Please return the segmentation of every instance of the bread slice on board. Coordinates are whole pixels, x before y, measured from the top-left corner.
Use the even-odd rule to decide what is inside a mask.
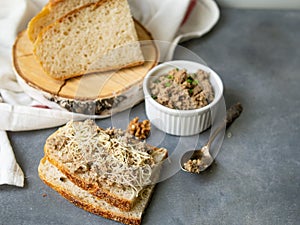
[[[125,224],[138,225],[141,223],[143,213],[147,206],[153,191],[154,185],[149,186],[145,188],[138,198],[137,204],[134,206],[130,212],[125,212],[116,207],[112,206],[105,201],[98,198],[86,191],[77,186],[72,182],[58,169],[53,165],[45,158],[43,158],[40,163],[38,168],[38,172],[41,179],[48,185],[68,200],[77,206],[85,210],[90,212],[101,216],[105,218],[114,220]]]
[[[62,80],[90,73],[112,70],[117,70],[143,64],[144,60],[138,39],[133,20],[127,0],[101,0],[96,3],[87,4],[68,13],[55,22],[44,28],[39,34],[34,44],[33,51],[37,61],[41,64],[41,66],[46,73],[55,79]]]
[[[27,33],[30,40],[30,41],[34,43],[38,35],[42,30],[42,29],[46,27],[60,18],[69,12],[86,4],[90,3],[94,3],[100,0],[50,0],[36,16],[32,18],[27,27]]]
[[[150,146],[144,142],[127,139],[127,136],[120,136],[116,133],[120,130],[110,129],[105,131],[100,128],[91,120],[81,121],[71,121],[67,124],[59,129],[48,138],[44,147],[45,157],[76,185],[88,191],[93,195],[105,200],[108,203],[125,211],[130,211],[134,206],[138,198],[138,195],[144,187],[154,183],[159,175],[160,164],[167,156],[167,150],[163,148],[157,148]]]

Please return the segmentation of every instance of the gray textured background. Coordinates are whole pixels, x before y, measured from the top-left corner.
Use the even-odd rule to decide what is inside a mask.
[[[159,184],[144,217],[143,224],[172,224],[177,225],[222,224],[226,225],[259,224],[269,225],[300,224],[300,150],[299,146],[300,108],[300,11],[284,11],[221,9],[221,20],[213,30],[202,38],[195,39],[182,44],[200,56],[221,76],[225,86],[225,98],[227,106],[239,100],[244,106],[244,113],[228,130],[215,164],[199,176],[180,172]],[[0,187],[0,225],[48,225],[53,224],[78,225],[119,224],[86,212],[74,206],[41,182],[37,173],[38,162],[43,156],[43,146],[46,139],[55,129],[48,129],[37,131],[8,133],[18,161],[26,176],[26,184],[23,189],[4,185]],[[177,138],[166,135],[161,145],[169,147],[171,153]],[[144,103],[132,109],[132,115],[145,118]],[[110,119],[97,122],[104,127],[110,126]],[[207,136],[207,132],[201,136],[199,146]],[[231,137],[227,137],[230,131]]]

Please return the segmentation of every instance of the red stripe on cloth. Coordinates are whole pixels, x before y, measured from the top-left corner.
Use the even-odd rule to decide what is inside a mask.
[[[43,105],[42,105],[32,105],[32,107],[39,108],[51,109],[47,106]]]
[[[187,11],[183,20],[181,24],[181,26],[187,21],[190,15],[196,4],[197,0],[190,0],[190,3],[188,7]]]

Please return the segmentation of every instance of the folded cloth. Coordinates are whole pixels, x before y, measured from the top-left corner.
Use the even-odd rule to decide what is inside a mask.
[[[177,45],[180,41],[184,41],[201,36],[206,33],[215,25],[218,20],[220,15],[219,10],[214,0],[138,0],[128,0],[132,9],[133,16],[143,24],[151,33],[159,46],[161,45],[160,51],[161,57],[160,61],[167,61],[171,60],[175,49]]]
[[[31,130],[54,127],[61,125],[72,119],[82,119],[88,116],[74,114],[69,112],[57,109],[38,108],[33,106],[42,104],[27,95],[20,86],[13,71],[11,59],[11,49],[17,35],[21,30],[25,29],[28,22],[48,1],[46,0],[0,0],[0,29],[2,33],[0,36],[0,94],[1,98],[4,102],[0,103],[0,184],[9,184],[19,186],[23,186],[24,182],[24,175],[15,159],[13,151],[6,133],[7,130],[12,131]],[[203,35],[211,29],[219,19],[219,11],[216,3],[212,0],[128,0],[134,17],[142,23],[150,32],[153,35],[154,39],[168,43],[167,48],[160,49],[164,61],[171,59],[175,48],[178,42]]]
[[[0,149],[0,168],[1,166],[0,173],[0,184],[6,184],[13,185],[21,187],[23,187],[24,183],[24,176],[23,172],[17,163],[11,146],[7,136],[6,132],[2,130],[0,130],[0,138],[1,142]]]

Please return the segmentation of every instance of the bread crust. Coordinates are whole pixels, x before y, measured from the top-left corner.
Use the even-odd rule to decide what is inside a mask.
[[[101,199],[103,199],[110,204],[124,211],[128,211],[132,210],[133,202],[128,201],[117,196],[107,190],[100,187],[95,184],[89,184],[75,175],[66,170],[63,166],[51,158],[47,155],[46,156],[49,162],[55,166],[64,174],[65,174],[68,179],[81,188],[87,191],[93,195]]]
[[[47,16],[50,12],[48,5],[47,5],[42,8],[42,9],[37,15],[30,20],[27,27],[28,32],[27,34],[29,39],[33,44],[36,40],[35,31],[35,28],[42,18]]]
[[[125,224],[132,225],[140,225],[141,223],[142,218],[136,218],[118,215],[106,209],[102,208],[98,208],[93,205],[86,202],[82,201],[76,196],[71,193],[66,191],[62,188],[59,186],[55,185],[47,180],[47,179],[43,174],[39,166],[39,170],[38,172],[39,176],[44,183],[53,189],[69,201],[78,207],[89,212],[103,217],[109,219],[117,221]],[[43,159],[42,157],[40,164],[42,164],[46,162],[47,158],[45,156]],[[145,207],[146,208],[149,203],[150,199],[150,197]]]
[[[59,4],[60,3],[61,3],[65,1],[67,0],[49,0],[48,5],[47,3],[48,7],[52,8],[50,7],[52,7]]]
[[[47,21],[48,16],[52,15],[58,15],[57,12],[58,7],[59,7],[68,1],[73,1],[71,0],[49,0],[49,1],[36,16],[33,17],[28,24],[27,29],[28,27],[28,35],[29,39],[33,44],[36,40],[38,35],[35,34],[40,32],[39,31],[43,30],[40,28],[43,28],[55,21]],[[40,20],[46,19],[47,23],[45,25],[44,22],[46,21],[42,21]],[[95,2],[98,0],[91,0],[88,2]],[[84,2],[81,1],[81,2],[84,6]],[[60,17],[64,15],[59,16]],[[60,18],[55,18],[58,19]],[[38,32],[35,31],[37,30]]]
[[[63,74],[52,74],[44,68],[43,63],[38,57],[37,54],[37,47],[38,43],[42,42],[43,38],[43,35],[48,31],[66,20],[71,16],[77,13],[86,8],[91,7],[93,11],[110,0],[99,0],[99,1],[91,3],[86,4],[75,9],[70,11],[60,18],[54,22],[43,28],[38,35],[34,43],[34,45],[33,52],[36,60],[41,66],[45,73],[51,77],[57,80],[64,80],[77,77],[84,75],[86,75],[97,72],[104,72],[123,69],[141,65],[146,61],[142,60],[137,61],[124,65],[108,66],[104,68],[97,68],[87,71],[77,71],[73,73]],[[136,32],[135,35],[136,39],[138,42],[138,38]],[[48,9],[44,9],[47,10],[49,11],[49,7]],[[45,12],[45,14],[48,13],[48,12]]]
[[[63,76],[55,76],[51,74],[44,70],[44,71],[48,76],[57,80],[64,81],[68,79],[79,77],[85,75],[87,75],[95,73],[105,72],[117,70],[124,69],[136,66],[143,65],[144,63],[144,61],[139,61],[134,63],[133,63],[125,65],[126,66],[118,67],[107,67],[103,69],[97,69],[86,72],[80,72],[67,75]],[[42,63],[41,62],[37,60],[40,64],[42,67]]]
[[[48,148],[47,147],[47,141],[44,147],[45,158],[52,164],[56,167],[70,180],[75,184],[93,195],[99,197],[97,198],[103,199],[110,204],[124,211],[130,211],[135,204],[137,198],[136,198],[132,201],[122,198],[110,192],[111,191],[102,187],[97,183],[88,183],[79,177],[75,174],[70,172],[67,168],[63,166],[63,164],[55,160],[51,155]],[[168,154],[166,150],[162,150],[158,148],[152,146],[154,151],[160,151],[163,159],[167,158]],[[55,137],[58,131],[57,131],[50,135],[48,139]]]

